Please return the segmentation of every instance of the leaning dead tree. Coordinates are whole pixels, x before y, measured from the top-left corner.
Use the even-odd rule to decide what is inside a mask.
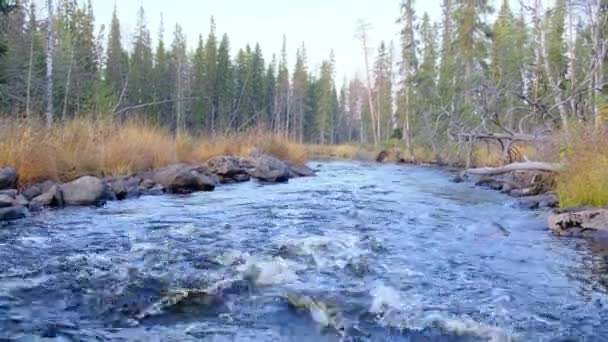
[[[562,170],[562,164],[539,162],[523,162],[521,163],[514,163],[510,164],[500,167],[492,168],[494,167],[487,167],[470,169],[466,170],[467,174],[475,175],[492,176],[503,174],[515,171],[540,171],[558,173]]]

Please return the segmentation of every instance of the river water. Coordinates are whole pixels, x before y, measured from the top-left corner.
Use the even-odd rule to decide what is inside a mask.
[[[48,212],[0,227],[0,339],[26,341],[478,341],[608,341],[608,257],[586,241],[554,237],[546,228],[541,214],[517,208],[515,200],[493,191],[449,182],[448,171],[418,167],[334,162],[310,164],[320,170],[317,177],[291,180],[288,184],[264,185],[253,182],[219,187],[215,192],[181,196],[151,197],[112,203],[103,208],[75,208]]]

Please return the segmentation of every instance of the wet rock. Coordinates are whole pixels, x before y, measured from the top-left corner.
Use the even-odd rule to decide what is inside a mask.
[[[556,194],[548,193],[550,194],[543,194],[534,196],[524,197],[520,199],[520,205],[525,208],[535,210],[535,209],[552,208],[557,208],[559,204],[559,200]]]
[[[255,167],[249,174],[254,178],[264,182],[279,183],[283,183],[288,181],[290,177],[290,173],[286,164],[274,157],[262,154],[254,154],[252,157]]]
[[[18,190],[14,189],[9,189],[5,190],[1,190],[0,192],[0,195],[6,195],[14,199],[16,198],[18,194]]]
[[[52,181],[47,181],[40,183],[29,186],[29,187],[22,191],[22,193],[27,199],[31,201],[34,198],[50,190],[56,183]]]
[[[152,179],[148,178],[147,179],[143,179],[140,184],[140,187],[147,190],[151,189],[157,185]]]
[[[30,210],[34,211],[38,211],[44,208],[56,207],[60,207],[64,205],[63,195],[58,185],[54,185],[49,189],[45,192],[37,196],[30,201],[29,206]]]
[[[285,162],[288,168],[290,175],[291,178],[302,177],[311,177],[315,175],[315,171],[303,164],[296,164],[289,162]]]
[[[29,206],[29,201],[22,195],[20,194],[16,196],[15,201],[16,204],[19,205],[26,207]]]
[[[12,197],[8,195],[2,194],[0,194],[0,208],[4,208],[13,206],[15,203],[15,199]]]
[[[461,183],[467,180],[467,176],[466,173],[460,172],[462,173],[457,173],[457,174],[450,178],[450,181],[454,183]]]
[[[13,189],[17,187],[17,173],[15,168],[10,167],[6,167],[4,168],[0,168],[0,190],[11,189]]]
[[[108,184],[110,188],[115,195],[118,200],[123,200],[129,198],[134,198],[140,196],[141,192],[139,186],[142,180],[138,177],[131,177],[127,176],[125,177],[114,177],[106,178],[105,180]]]
[[[479,179],[475,184],[477,186],[488,188],[494,190],[500,191],[503,187],[503,183],[502,180],[493,177],[485,176]]]
[[[63,195],[64,204],[71,206],[103,205],[107,201],[116,199],[116,197],[106,182],[98,178],[89,176],[84,176],[72,182],[62,185],[60,189]]]
[[[153,180],[164,187],[168,192],[175,193],[190,193],[200,191],[214,191],[217,181],[212,175],[208,174],[206,168],[183,164],[176,164],[156,170]]]
[[[9,221],[16,220],[24,218],[28,216],[29,212],[27,208],[23,206],[16,205],[10,207],[0,208],[0,221]]]
[[[405,163],[406,161],[407,160],[403,157],[402,152],[398,149],[390,149],[388,150],[384,150],[380,152],[376,158],[376,162],[382,163],[386,162],[391,163]]]
[[[249,181],[250,177],[246,169],[241,166],[241,162],[239,158],[231,156],[219,156],[211,159],[207,161],[206,166],[209,172],[213,173],[219,177],[221,183],[242,182]]]
[[[548,225],[556,234],[560,235],[580,237],[592,236],[598,232],[608,232],[608,208],[577,208],[559,211],[549,216],[548,221]]]

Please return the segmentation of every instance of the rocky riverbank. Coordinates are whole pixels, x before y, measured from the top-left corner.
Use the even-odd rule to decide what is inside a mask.
[[[286,182],[291,178],[314,176],[314,171],[306,166],[289,163],[265,154],[253,153],[249,157],[243,158],[232,156],[223,156],[215,157],[200,165],[176,164],[153,170],[126,176],[101,178],[90,176],[84,176],[68,183],[60,183],[47,181],[23,187],[19,183],[19,178],[15,169],[11,167],[0,168],[0,221],[10,221],[24,218],[35,212],[49,208],[59,208],[69,206],[98,206],[110,201],[121,200],[148,195],[158,195],[166,193],[183,194],[204,191],[213,191],[219,184],[246,182],[253,179],[261,182],[276,183]]]

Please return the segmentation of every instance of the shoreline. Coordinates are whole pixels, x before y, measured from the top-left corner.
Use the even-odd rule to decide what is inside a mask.
[[[307,166],[280,160],[270,155],[254,152],[248,157],[226,156],[217,156],[201,164],[187,164],[183,163],[173,164],[150,171],[139,172],[128,176],[118,176],[101,178],[92,176],[82,176],[73,181],[65,183],[46,181],[19,188],[17,171],[11,167],[0,168],[0,223],[13,221],[25,218],[45,209],[53,208],[101,206],[110,201],[117,201],[151,195],[174,194],[184,194],[213,191],[218,186],[223,184],[249,182],[253,180],[265,183],[284,183],[294,178],[315,176],[315,171]]]

